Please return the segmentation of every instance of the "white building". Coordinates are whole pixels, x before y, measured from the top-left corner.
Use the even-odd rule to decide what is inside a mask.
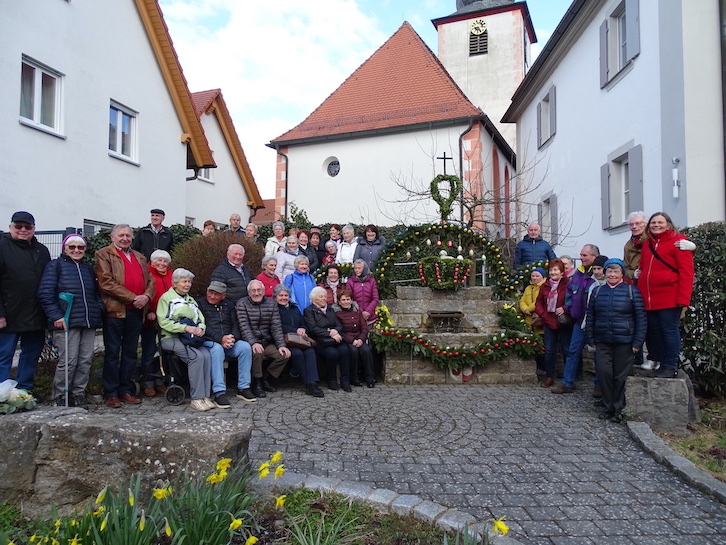
[[[520,222],[540,219],[546,237],[557,243],[556,253],[569,253],[587,243],[597,244],[605,255],[619,256],[628,237],[627,216],[631,211],[667,212],[679,227],[726,219],[726,196],[724,172],[724,124],[719,3],[715,0],[575,0],[513,97],[503,121],[517,124],[517,155],[523,182],[539,188],[536,202],[521,211]]]

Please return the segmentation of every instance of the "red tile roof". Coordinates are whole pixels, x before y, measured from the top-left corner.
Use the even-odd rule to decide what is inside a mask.
[[[312,113],[302,123],[272,141],[279,144],[304,139],[399,127],[482,115],[482,111],[472,104],[446,71],[441,63],[407,21],[391,37]]]
[[[221,94],[221,89],[214,89],[205,91],[195,92],[191,94],[192,100],[196,114],[199,117],[209,108],[217,96]]]

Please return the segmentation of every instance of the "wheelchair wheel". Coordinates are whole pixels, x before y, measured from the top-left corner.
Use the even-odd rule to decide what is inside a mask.
[[[131,382],[135,396],[139,397],[142,391],[141,385],[140,381],[134,380],[131,381]]]
[[[174,405],[180,405],[184,401],[185,397],[185,393],[184,389],[180,386],[176,384],[171,384],[168,388],[165,394],[166,399],[169,404]]]

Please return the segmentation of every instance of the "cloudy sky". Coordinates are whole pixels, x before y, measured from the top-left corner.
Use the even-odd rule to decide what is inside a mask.
[[[455,12],[456,0],[159,0],[191,92],[221,88],[263,199],[274,195],[275,152],[264,145],[298,124],[318,106],[357,68],[407,20],[435,53],[437,48],[435,29],[430,21]],[[527,0],[538,41],[533,50],[536,54],[546,42],[569,5],[571,0]]]

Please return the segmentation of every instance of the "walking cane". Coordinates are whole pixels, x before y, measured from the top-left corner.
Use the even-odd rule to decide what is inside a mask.
[[[68,365],[69,354],[68,353],[68,334],[69,320],[74,294],[67,292],[61,292],[58,297],[67,304],[64,316],[65,327],[64,330],[64,343],[65,365],[65,387],[64,391],[65,395],[65,406],[69,407],[69,388]]]

